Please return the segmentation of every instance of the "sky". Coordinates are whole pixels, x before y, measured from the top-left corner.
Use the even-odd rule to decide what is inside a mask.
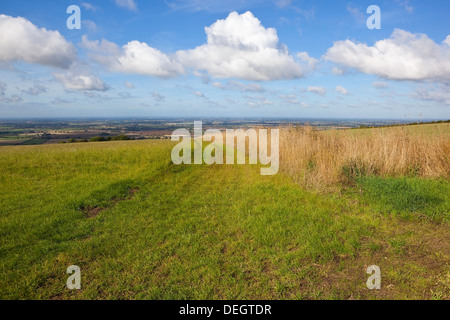
[[[25,118],[97,117],[102,118],[127,117],[232,117],[375,119],[450,119],[450,2],[446,0],[370,0],[337,1],[325,0],[102,0],[65,1],[32,0],[4,1],[0,1],[0,119]],[[373,4],[380,8],[380,29],[368,28],[367,21],[375,12],[366,10]],[[80,7],[80,29],[67,28],[75,22],[71,5]]]

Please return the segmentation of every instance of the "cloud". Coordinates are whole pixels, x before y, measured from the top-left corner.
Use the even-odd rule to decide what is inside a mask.
[[[332,74],[335,75],[341,75],[345,74],[346,71],[344,69],[336,67],[333,67],[331,71]]]
[[[152,94],[152,96],[155,100],[160,101],[164,100],[165,98],[165,96],[156,91],[155,90]]]
[[[212,83],[213,86],[220,89],[229,90],[235,90],[243,92],[264,92],[265,90],[260,84],[256,83],[250,83],[246,84],[241,82],[232,80],[233,81],[228,81],[225,85],[221,82],[216,82]]]
[[[65,88],[69,90],[86,91],[106,91],[110,88],[100,79],[94,75],[87,72],[78,72],[70,71],[64,74],[58,73],[53,73],[53,76],[64,85]]]
[[[378,89],[387,89],[389,86],[386,82],[376,81],[372,83],[372,86]]]
[[[346,8],[348,12],[352,14],[355,19],[359,22],[364,22],[365,20],[365,16],[363,12],[359,9],[351,6],[353,5],[349,4],[348,4]]]
[[[298,14],[302,16],[303,16],[304,19],[310,20],[314,18],[315,16],[315,8],[312,8],[308,10],[305,10],[301,8],[294,6],[290,7]]]
[[[448,36],[447,36],[445,40],[442,42],[448,46],[450,46],[450,35]]]
[[[37,96],[42,93],[43,93],[47,92],[47,88],[39,83],[38,81],[35,81],[34,86],[29,88],[30,89],[24,90],[20,90],[24,93],[26,93],[30,95]]]
[[[95,61],[105,66],[111,71],[132,74],[138,74],[163,78],[172,78],[184,73],[184,68],[180,63],[157,49],[150,47],[145,42],[133,41],[129,42],[121,48],[116,44],[103,39],[102,41],[90,41],[86,36],[82,36],[82,41],[80,45],[89,51],[89,56]]]
[[[203,93],[199,91],[195,91],[192,93],[198,97],[203,98],[205,97]]]
[[[92,90],[85,90],[81,92],[88,98],[92,99],[96,99],[98,103],[102,103],[106,101],[109,101],[113,99],[112,97],[108,95],[102,94],[98,91]]]
[[[16,18],[5,15],[0,15],[0,44],[0,62],[17,61],[24,61],[30,63],[35,63],[43,65],[67,69],[76,58],[77,54],[75,47],[69,42],[57,31],[51,31],[43,28],[39,28],[24,18],[20,17]]]
[[[11,97],[1,97],[0,95],[0,101],[7,103],[15,103],[22,102],[23,100],[20,96],[16,95],[12,95]]]
[[[273,105],[273,103],[272,101],[267,99],[265,96],[261,95],[257,96],[244,96],[248,99],[247,104],[249,106],[253,108],[254,107],[260,107],[269,105]]]
[[[292,1],[293,0],[276,0],[276,2],[275,2],[277,6],[281,8],[285,8],[291,5]]]
[[[297,96],[292,94],[288,95],[281,94],[283,95],[279,95],[279,98],[283,100],[285,103],[294,104],[301,104],[301,103],[297,98]]]
[[[203,83],[205,84],[209,84],[211,80],[209,75],[207,73],[203,72],[193,71],[194,75],[201,78]]]
[[[428,101],[437,102],[441,104],[450,105],[450,85],[436,84],[436,85],[418,88],[412,95],[414,99],[419,99],[424,101]]]
[[[73,101],[65,99],[57,98],[54,99],[50,102],[53,104],[68,104],[73,102]]]
[[[307,90],[309,92],[310,92],[323,96],[326,94],[326,89],[322,87],[309,86]]]
[[[259,6],[267,2],[274,1],[272,0],[226,0],[228,1],[220,0],[164,0],[165,4],[173,10],[184,10],[193,12],[204,11],[215,13],[222,12],[230,12],[234,10],[244,10],[251,7]]]
[[[99,9],[98,8],[89,3],[84,2],[80,4],[87,10],[89,10],[95,12]]]
[[[348,95],[349,93],[347,89],[346,89],[342,86],[337,86],[336,89],[337,92],[344,95]]]
[[[253,108],[260,107],[267,105],[272,105],[273,103],[272,101],[265,99],[261,99],[263,100],[255,101],[249,101],[248,100],[247,105]]]
[[[137,98],[133,96],[128,92],[119,92],[118,95],[118,97],[116,98],[121,99],[126,99]]]
[[[136,2],[133,0],[115,0],[116,5],[120,7],[125,8],[131,11],[136,11],[138,10]]]
[[[395,0],[395,1],[398,5],[403,7],[407,12],[412,13],[414,11],[414,7],[410,4],[408,0]]]
[[[24,100],[20,97],[16,95],[12,95],[11,97],[7,97],[6,94],[6,92],[8,85],[4,82],[0,80],[0,102],[9,103],[15,103],[23,101]]]
[[[399,80],[408,80],[421,81],[425,80],[434,81],[450,81],[450,48],[448,38],[441,44],[436,43],[424,34],[413,34],[404,30],[396,29],[389,39],[377,41],[372,47],[361,43],[355,43],[349,40],[335,42],[333,46],[327,52],[323,58],[345,66],[356,69],[364,73],[377,75],[386,79]]]
[[[96,23],[90,20],[82,20],[82,23],[85,28],[90,32],[95,32],[97,31],[97,27]]]
[[[276,30],[272,28],[265,28],[261,23],[250,11],[240,15],[236,12],[231,12],[226,19],[217,21],[205,29],[207,37],[207,43],[192,50],[181,50],[176,53],[176,57],[186,66],[195,70],[207,71],[213,78],[233,78],[256,81],[265,81],[287,79],[295,79],[304,76],[306,68],[288,52],[286,46],[280,45]]]
[[[306,63],[311,69],[315,69],[317,64],[318,64],[319,60],[316,59],[309,56],[307,52],[300,52],[296,54],[297,58]]]
[[[127,87],[129,89],[134,89],[135,87],[133,83],[126,81],[124,83],[125,87]]]
[[[311,108],[311,107],[308,103],[302,102],[300,105],[304,108]]]
[[[7,84],[4,82],[0,80],[0,97],[4,97],[5,95],[6,90],[7,88]]]
[[[289,54],[286,46],[280,44],[275,29],[262,27],[261,22],[249,12],[240,15],[234,11],[224,20],[220,20],[205,29],[208,43],[191,50],[181,50],[172,55],[168,55],[139,41],[131,41],[121,47],[114,43],[103,39],[99,41],[90,41],[86,35],[83,36],[80,45],[88,51],[88,56],[94,61],[106,67],[109,71],[133,74],[139,74],[162,78],[172,78],[185,73],[185,67],[193,69],[195,75],[201,76],[205,83],[210,83],[210,76],[217,78],[233,78],[256,81],[262,81],[294,79],[304,76],[305,72],[314,69],[319,60],[309,57],[307,52],[300,52],[295,57]],[[248,90],[241,85],[230,83],[230,85],[241,90]],[[261,90],[255,85],[248,85],[250,90]]]

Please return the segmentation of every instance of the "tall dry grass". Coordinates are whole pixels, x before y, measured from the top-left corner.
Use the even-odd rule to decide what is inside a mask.
[[[386,176],[412,175],[422,177],[436,178],[440,177],[449,178],[450,174],[450,135],[446,132],[430,135],[413,132],[407,128],[401,127],[360,130],[348,130],[328,132],[318,131],[309,126],[303,127],[290,126],[286,128],[280,128],[280,170],[292,175],[296,180],[308,187],[319,188],[327,188],[344,184],[350,184],[358,176],[372,174]]]

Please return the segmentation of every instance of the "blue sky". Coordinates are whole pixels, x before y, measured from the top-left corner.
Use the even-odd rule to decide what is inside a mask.
[[[408,0],[383,1],[257,0],[202,1],[198,0],[148,0],[50,1],[23,0],[0,2],[0,118],[83,117],[287,117],[305,118],[450,119],[450,2],[443,0],[420,1]],[[65,24],[69,16],[65,11],[72,4],[81,8],[81,30],[69,30]],[[381,30],[369,30],[365,24],[370,15],[365,12],[371,4],[381,8]]]

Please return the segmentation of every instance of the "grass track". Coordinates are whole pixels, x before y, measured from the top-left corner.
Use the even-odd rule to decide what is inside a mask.
[[[450,278],[449,274],[450,234],[448,226],[449,195],[437,191],[449,189],[449,181],[385,179],[368,179],[360,182],[364,191],[361,195],[351,190],[341,195],[334,193],[317,193],[302,189],[286,175],[261,176],[258,166],[174,166],[170,161],[171,143],[166,141],[133,141],[91,144],[10,147],[2,148],[0,155],[0,298],[43,299],[325,299],[422,298],[449,299]],[[372,264],[380,265],[382,272],[382,291],[367,291],[365,268]],[[73,264],[80,266],[82,273],[82,291],[70,291],[65,287],[67,267]],[[392,199],[392,192],[399,189],[406,191],[404,200]],[[89,218],[84,208],[101,208]]]

